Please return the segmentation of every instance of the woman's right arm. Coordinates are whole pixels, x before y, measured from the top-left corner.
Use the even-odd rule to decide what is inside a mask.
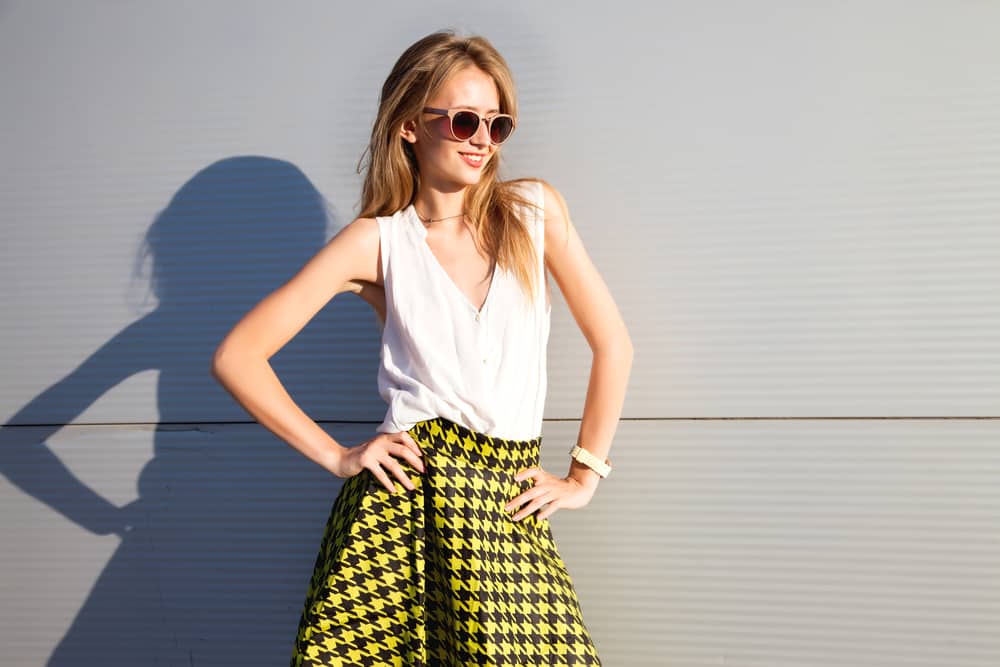
[[[268,295],[242,317],[223,339],[214,353],[210,370],[218,382],[261,424],[310,459],[339,477],[351,476],[359,471],[359,456],[348,456],[350,449],[339,444],[302,411],[286,391],[269,363],[269,359],[289,341],[339,292],[350,290],[360,284],[375,288],[382,279],[379,234],[376,219],[358,218],[343,228],[314,255],[289,281]],[[385,442],[387,453],[412,458],[405,452],[392,450]],[[391,468],[393,463],[381,455],[383,465]],[[406,433],[395,442],[412,441]],[[412,451],[417,447],[414,443],[404,448]],[[384,484],[389,480],[379,475]]]

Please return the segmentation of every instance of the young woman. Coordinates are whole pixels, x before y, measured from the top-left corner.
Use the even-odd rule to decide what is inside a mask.
[[[546,519],[559,509],[584,508],[611,467],[607,457],[620,416],[632,360],[632,345],[619,311],[583,246],[557,190],[539,179],[498,180],[500,148],[516,127],[517,106],[512,76],[504,60],[486,39],[440,31],[418,40],[401,55],[384,84],[371,137],[360,216],[337,233],[296,275],[247,313],[220,344],[213,361],[213,375],[260,423],[345,482],[333,505],[311,577],[294,647],[291,665],[601,665],[583,618],[577,596]],[[355,291],[377,310],[383,334],[377,388],[389,407],[373,438],[350,447],[336,442],[295,405],[267,363],[337,292]],[[553,275],[594,355],[579,434],[564,477],[539,467],[550,301],[545,269]]]

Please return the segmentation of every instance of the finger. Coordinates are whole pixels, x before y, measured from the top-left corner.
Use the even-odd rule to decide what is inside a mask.
[[[536,498],[520,511],[511,518],[516,521],[520,520],[533,512],[550,501],[550,494],[546,494]]]
[[[406,444],[396,443],[391,449],[390,454],[407,460],[413,467],[422,472],[425,470],[422,458],[418,455],[410,448]]]
[[[398,493],[398,490],[385,472],[376,461],[370,466],[368,468],[390,493]]]
[[[506,504],[505,510],[509,511],[543,494],[547,493],[547,489],[543,487],[534,487],[520,494]]]
[[[407,432],[402,432],[401,434],[405,443],[415,451],[418,455],[422,456],[423,453],[419,446],[416,442],[414,438]]]
[[[541,467],[532,467],[530,468],[524,469],[515,474],[514,479],[518,481],[522,481],[525,479],[531,478],[537,475],[541,471]]]
[[[548,506],[538,513],[537,516],[540,519],[546,519],[552,515],[556,511],[561,507],[557,504],[560,499],[556,498],[549,503]]]
[[[406,456],[417,467],[421,470],[423,470],[423,453],[417,444],[409,434],[406,434],[406,441],[404,444],[407,453]]]
[[[415,490],[415,485],[402,468],[398,461],[391,457],[383,463],[403,484],[408,490]]]

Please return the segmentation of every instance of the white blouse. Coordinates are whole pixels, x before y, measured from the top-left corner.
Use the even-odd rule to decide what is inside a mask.
[[[535,304],[530,304],[512,273],[496,265],[485,303],[479,312],[452,280],[424,240],[428,232],[412,204],[391,216],[376,217],[379,228],[386,303],[386,321],[380,324],[383,332],[377,390],[389,406],[378,432],[400,432],[422,420],[442,416],[475,431],[502,438],[524,440],[540,436],[547,384],[546,353],[551,311],[544,266],[544,211],[521,206],[521,215],[536,245],[538,278]],[[541,182],[522,182],[526,198],[543,206],[544,192]]]

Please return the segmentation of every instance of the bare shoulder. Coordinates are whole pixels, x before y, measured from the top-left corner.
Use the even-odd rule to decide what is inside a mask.
[[[525,201],[533,201],[538,204],[535,192],[536,185],[541,185],[543,192],[543,199],[541,203],[544,212],[545,232],[545,239],[546,245],[559,242],[565,244],[570,235],[571,223],[567,204],[564,198],[557,188],[545,179],[537,177],[525,177],[507,181],[506,185],[513,188],[516,196],[525,198]]]
[[[542,186],[544,198],[545,244],[547,257],[550,248],[554,249],[566,246],[573,232],[568,206],[560,191],[548,181],[538,178]]]
[[[382,284],[380,257],[380,237],[378,223],[375,218],[356,218],[336,233],[316,255],[313,260],[319,263],[324,273],[334,276],[338,279],[363,281]]]

